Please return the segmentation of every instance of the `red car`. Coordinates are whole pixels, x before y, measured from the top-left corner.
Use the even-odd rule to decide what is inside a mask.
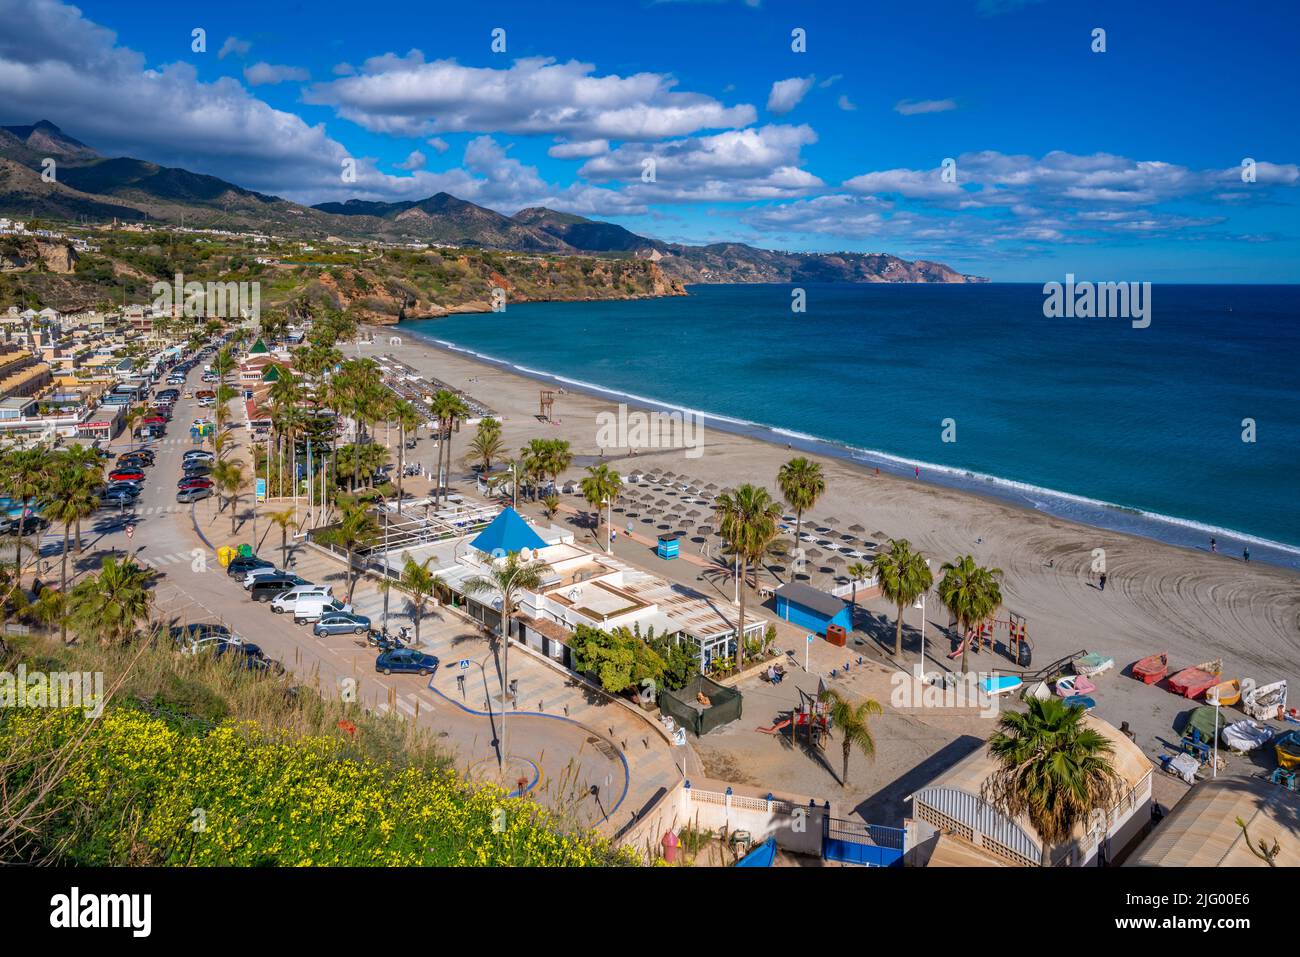
[[[110,481],[143,481],[145,477],[143,471],[133,470],[118,470],[110,473],[108,477]]]
[[[149,425],[153,424],[166,425],[166,419],[160,415],[151,415],[142,420],[144,425]]]
[[[212,488],[213,484],[212,480],[204,477],[197,477],[180,480],[177,485],[178,491],[199,488]]]

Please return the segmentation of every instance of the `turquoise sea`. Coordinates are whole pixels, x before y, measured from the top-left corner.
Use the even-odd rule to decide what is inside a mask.
[[[927,480],[973,489],[1067,518],[1203,549],[1216,537],[1220,551],[1237,555],[1249,544],[1252,559],[1300,566],[1300,286],[1156,285],[1151,292],[1150,326],[1136,329],[1128,319],[1044,318],[1042,285],[806,284],[807,312],[793,313],[790,285],[690,286],[690,296],[632,301],[509,305],[505,313],[403,323],[403,330],[567,386],[706,413],[706,427],[737,430],[857,460]]]

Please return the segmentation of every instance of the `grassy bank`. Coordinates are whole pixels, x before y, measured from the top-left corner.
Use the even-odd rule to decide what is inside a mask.
[[[21,661],[30,673],[102,671],[109,704],[96,720],[78,708],[0,707],[0,859],[87,865],[285,865],[597,866],[629,862],[600,839],[566,827],[556,816],[528,801],[509,799],[496,788],[466,786],[434,739],[398,719],[368,715],[354,705],[324,701],[313,690],[229,667],[214,659],[182,657],[165,648],[68,646],[33,636],[22,640],[0,670],[13,674]]]

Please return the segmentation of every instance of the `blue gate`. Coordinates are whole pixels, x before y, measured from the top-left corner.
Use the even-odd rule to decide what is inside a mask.
[[[823,818],[822,857],[827,860],[870,867],[886,867],[900,865],[904,851],[905,830],[898,828],[867,824],[860,821],[832,818],[828,816]]]

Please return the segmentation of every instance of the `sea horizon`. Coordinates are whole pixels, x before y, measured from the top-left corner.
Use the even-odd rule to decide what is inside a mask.
[[[687,297],[597,302],[546,302],[509,305],[505,314],[471,314],[402,322],[400,327],[427,342],[528,377],[617,402],[700,415],[706,426],[908,477],[962,490],[982,494],[1071,521],[1205,551],[1213,537],[1220,552],[1239,557],[1248,545],[1253,560],[1300,570],[1300,523],[1281,521],[1274,530],[1224,517],[1234,512],[1211,507],[1215,501],[1253,500],[1284,519],[1285,448],[1300,448],[1300,387],[1282,366],[1298,333],[1284,319],[1300,297],[1300,287],[1281,284],[1157,284],[1152,329],[1133,328],[1127,319],[1054,321],[1042,317],[1042,283],[958,284],[804,284],[809,312],[789,319],[790,284],[690,285]],[[983,325],[1002,310],[1013,311],[1011,342],[1023,344],[1018,332],[1041,330],[1047,352],[1066,349],[1067,382],[1023,376],[1011,383],[1018,402],[1050,404],[1037,428],[1097,388],[1097,410],[1104,411],[1129,389],[1147,389],[1153,426],[1144,434],[1128,428],[1117,458],[1133,468],[1134,495],[1114,494],[1115,482],[1051,482],[1053,468],[1068,474],[1080,462],[1074,441],[1059,442],[1062,462],[1054,462],[1048,442],[1033,443],[1027,468],[983,468],[979,451],[962,456],[964,433],[974,432],[978,444],[1019,446],[1035,431],[1006,410],[1001,379],[984,395],[930,399],[922,389],[892,396],[880,406],[907,422],[905,429],[869,430],[850,425],[842,416],[819,428],[815,412],[798,403],[825,386],[816,369],[785,376],[794,402],[771,401],[771,390],[761,390],[748,408],[725,389],[708,391],[698,388],[709,367],[675,345],[674,335],[700,338],[698,352],[708,352],[712,330],[691,317],[701,309],[724,324],[750,333],[790,329],[791,351],[806,359],[811,342],[842,341],[835,363],[862,361],[873,346],[883,349],[896,377],[946,377],[953,373],[933,336],[917,338],[915,326],[935,325],[938,338],[966,329],[972,338],[950,340],[955,351],[991,333]],[[1259,462],[1248,462],[1261,443],[1241,441],[1243,413],[1204,443],[1201,457],[1188,445],[1188,434],[1203,432],[1206,423],[1187,421],[1183,430],[1169,430],[1168,421],[1188,413],[1186,386],[1213,348],[1219,318],[1228,313],[1241,332],[1225,337],[1251,373],[1214,386],[1216,391],[1257,390],[1237,399],[1270,434]],[[1234,459],[1234,469],[1222,471],[1223,488],[1198,495],[1178,491],[1178,478],[1154,494],[1149,485],[1170,478],[1168,468],[1141,473],[1142,461],[1174,453],[1192,468],[1210,455]],[[747,357],[732,349],[725,363],[748,363],[751,373],[772,375],[771,341]],[[877,321],[866,342],[845,339],[845,320],[860,322],[865,314]],[[1225,298],[1227,290],[1284,290],[1281,300],[1264,296]],[[995,341],[992,354],[977,357],[975,365],[1032,360],[1032,356],[998,356]],[[828,398],[823,406],[845,408],[862,387],[849,382],[840,399]],[[952,326],[947,308],[968,306],[969,326]],[[656,367],[677,369],[676,390],[649,373]],[[938,442],[946,419],[953,420],[957,442]],[[1217,291],[1201,304],[1187,300],[1188,291]],[[1168,369],[1163,385],[1150,377],[1152,366]],[[928,449],[916,433],[928,426],[934,435]],[[620,331],[615,340],[600,340],[594,330]],[[921,427],[919,403],[928,407],[930,422]],[[1059,431],[1087,424],[1077,415]],[[525,324],[535,335],[514,335]],[[567,353],[557,342],[576,343]]]

